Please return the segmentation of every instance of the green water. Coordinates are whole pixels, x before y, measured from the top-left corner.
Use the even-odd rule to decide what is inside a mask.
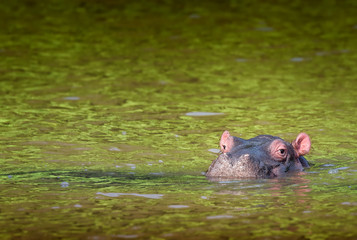
[[[0,239],[341,239],[357,239],[357,166],[356,159],[357,133],[356,129],[357,107],[357,5],[355,1],[228,1],[78,1],[0,1]],[[312,149],[307,159],[315,165],[304,173],[283,179],[241,180],[226,182],[209,182],[203,174],[216,156],[219,138],[224,129],[244,139],[263,134],[275,135],[291,141],[303,130],[312,138]],[[198,116],[192,112],[220,113],[216,115]]]

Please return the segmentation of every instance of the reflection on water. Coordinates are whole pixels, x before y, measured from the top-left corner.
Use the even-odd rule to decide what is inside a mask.
[[[327,1],[307,4],[297,1],[287,4],[283,1],[208,1],[199,3],[194,1],[72,1],[50,2],[13,0],[0,2],[0,133],[1,150],[0,197],[0,239],[9,239],[273,239],[355,239],[357,207],[356,176],[357,172],[356,153],[357,74],[356,61],[356,5],[351,1]],[[244,179],[209,181],[204,174],[211,162],[217,157],[219,137],[227,129],[235,136],[249,138],[262,134],[269,134],[291,140],[300,132],[307,132],[312,139],[312,151],[306,158],[315,165],[303,173],[275,179]]]

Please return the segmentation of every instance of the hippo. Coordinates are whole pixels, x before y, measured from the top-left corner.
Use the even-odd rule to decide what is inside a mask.
[[[221,153],[216,160],[211,163],[205,175],[209,178],[271,178],[284,176],[289,172],[297,172],[301,171],[310,166],[308,162],[303,156],[307,154],[310,151],[311,145],[310,137],[305,133],[300,133],[292,143],[287,142],[278,137],[269,135],[261,135],[247,140],[230,135],[229,131],[224,131],[220,140],[220,149]]]

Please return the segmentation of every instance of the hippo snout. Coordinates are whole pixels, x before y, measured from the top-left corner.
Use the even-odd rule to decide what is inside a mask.
[[[222,177],[231,178],[237,176],[244,178],[252,178],[263,177],[261,173],[268,169],[264,165],[261,161],[251,158],[250,154],[245,154],[241,155],[236,158],[232,154],[228,153],[223,153],[212,163],[207,172],[206,176],[211,177]]]

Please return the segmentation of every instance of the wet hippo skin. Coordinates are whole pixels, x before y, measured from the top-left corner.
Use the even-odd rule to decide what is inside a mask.
[[[291,143],[285,141],[281,138],[269,135],[261,135],[247,140],[233,136],[232,137],[228,131],[224,131],[220,140],[220,147],[221,153],[217,159],[212,162],[206,174],[206,176],[210,178],[214,177],[235,178],[270,178],[284,176],[290,172],[303,171],[304,168],[309,167],[309,163],[303,156],[309,152],[311,147],[311,142],[309,136],[305,133],[300,133],[295,140]]]

